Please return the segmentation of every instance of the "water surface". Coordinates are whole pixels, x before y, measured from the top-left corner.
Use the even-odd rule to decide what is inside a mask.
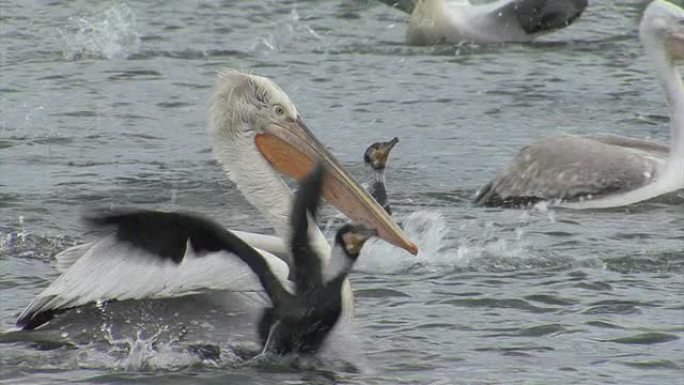
[[[218,71],[228,66],[274,78],[288,92],[306,122],[345,164],[359,175],[362,152],[370,142],[399,136],[388,173],[393,209],[423,251],[416,259],[384,244],[371,245],[351,278],[356,297],[356,336],[364,353],[352,370],[343,365],[323,364],[298,370],[221,362],[185,364],[153,350],[141,355],[134,347],[100,354],[87,347],[51,347],[23,342],[0,345],[0,380],[4,383],[233,383],[522,384],[527,383],[682,384],[684,375],[684,192],[627,208],[579,212],[553,209],[505,210],[472,206],[470,199],[520,148],[536,138],[560,132],[577,133],[607,132],[667,141],[667,106],[636,36],[637,1],[592,2],[578,23],[532,45],[406,47],[403,43],[406,15],[371,1],[147,1],[107,2],[2,0],[0,11],[0,330],[11,329],[19,312],[57,276],[52,257],[66,246],[92,238],[78,217],[92,207],[134,205],[162,209],[193,209],[235,228],[268,232],[267,223],[245,202],[212,159],[206,132],[206,105]],[[323,222],[335,215],[329,209]]]

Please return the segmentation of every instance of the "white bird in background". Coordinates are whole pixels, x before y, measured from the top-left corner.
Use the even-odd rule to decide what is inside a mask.
[[[324,198],[354,221],[375,230],[378,236],[415,254],[417,250],[381,206],[363,190],[304,124],[294,105],[284,91],[269,79],[230,70],[220,74],[218,84],[211,101],[210,116],[210,132],[214,154],[229,177],[250,203],[264,215],[281,239],[289,240],[292,193],[277,172],[299,179],[307,175],[319,162],[326,171],[323,187]],[[64,273],[42,291],[20,315],[16,326],[30,330],[48,322],[60,312],[95,302],[171,298],[193,295],[239,293],[263,290],[250,268],[238,258],[223,250],[200,255],[181,237],[171,246],[139,248],[113,234],[92,244],[78,246],[63,255],[58,265]],[[309,223],[309,241],[312,249],[321,259],[322,266],[328,266],[331,248],[315,223]],[[289,266],[276,256],[262,250],[262,255],[272,271],[284,281],[288,276]],[[158,265],[159,258],[151,254],[179,252],[174,247],[183,249],[181,263]],[[142,237],[151,240],[174,236],[161,228],[150,226],[139,230],[146,232]],[[352,293],[345,280],[342,296],[343,313],[353,314]],[[259,240],[265,240],[264,249],[269,247],[272,237],[255,235],[247,241],[254,247],[260,249]],[[281,249],[285,241],[276,242],[276,246]]]
[[[588,5],[587,0],[501,0],[475,5],[466,0],[380,0],[383,2],[410,13],[406,35],[407,44],[415,45],[453,44],[463,42],[486,43],[519,42],[528,42],[542,35],[567,27],[579,17]]]
[[[479,191],[474,201],[486,205],[499,206],[519,206],[540,201],[560,201],[561,206],[575,208],[602,208],[624,206],[649,199],[684,188],[684,90],[680,73],[675,60],[684,59],[684,9],[665,0],[655,0],[644,9],[639,29],[639,36],[647,54],[654,64],[660,84],[664,88],[669,105],[671,138],[669,147],[657,142],[614,135],[595,135],[581,136],[559,135],[537,141],[521,150],[510,165]]]

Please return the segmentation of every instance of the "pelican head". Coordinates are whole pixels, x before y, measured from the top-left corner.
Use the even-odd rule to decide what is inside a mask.
[[[417,248],[376,202],[358,184],[330,152],[318,140],[304,123],[296,108],[285,92],[270,79],[230,70],[219,74],[219,82],[210,106],[210,127],[215,155],[230,177],[242,191],[246,198],[269,217],[277,230],[280,224],[281,236],[286,235],[290,206],[289,199],[282,203],[282,196],[291,194],[280,178],[273,175],[273,170],[298,180],[308,175],[318,162],[326,169],[323,185],[323,195],[326,200],[351,219],[377,231],[380,238],[416,254]]]
[[[395,137],[391,140],[386,142],[377,142],[370,145],[366,150],[364,154],[364,162],[368,164],[375,170],[382,170],[386,167],[389,157],[389,155],[393,147],[398,143],[399,139]]]
[[[667,62],[672,62],[679,59],[684,59],[684,9],[672,2],[665,0],[654,0],[647,6],[642,15],[639,31],[641,39],[647,50],[651,51],[656,50],[666,53]]]

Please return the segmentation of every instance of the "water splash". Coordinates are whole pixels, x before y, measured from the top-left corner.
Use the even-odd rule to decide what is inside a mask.
[[[199,342],[191,343],[175,336],[169,337],[171,327],[161,325],[154,334],[148,335],[141,329],[135,331],[135,337],[126,334],[115,338],[112,324],[104,323],[100,330],[104,345],[93,343],[78,347],[76,367],[81,368],[99,369],[103,368],[129,372],[164,370],[176,370],[186,368],[218,368],[239,369],[248,367],[265,368],[277,370],[307,369],[331,366],[347,368],[353,367],[352,363],[327,357],[291,355],[282,356],[264,352],[260,346],[253,342],[225,342],[218,345],[210,345]]]
[[[418,255],[414,256],[383,241],[373,241],[365,246],[355,266],[355,270],[365,272],[398,273],[417,268],[438,269],[442,266],[453,266],[458,264],[463,257],[458,249],[450,248],[446,238],[449,232],[446,222],[441,213],[429,211],[418,211],[408,215],[400,220],[408,237],[418,244],[420,250]]]
[[[526,227],[538,220],[555,221],[554,213],[541,210],[533,215],[528,212],[522,212],[513,230],[503,233],[491,223],[486,223],[476,220],[471,223],[464,223],[462,227],[473,225],[477,227],[478,237],[472,238],[458,235],[469,231],[455,231],[449,228],[441,212],[425,211],[418,211],[410,214],[399,220],[409,238],[417,244],[420,250],[418,256],[413,256],[403,250],[379,240],[366,244],[355,266],[356,271],[367,273],[394,274],[409,272],[440,273],[458,270],[493,271],[511,271],[534,268],[544,268],[568,264],[573,262],[555,255],[549,255],[535,248],[526,238]]]
[[[175,341],[167,342],[159,342],[160,337],[168,331],[164,328],[160,328],[154,335],[147,337],[143,336],[143,331],[138,331],[135,337],[114,338],[111,333],[111,328],[106,328],[104,335],[107,344],[104,348],[93,345],[84,346],[80,348],[77,357],[77,367],[95,369],[106,368],[131,372],[164,369],[175,369],[199,365],[214,366],[189,350]]]
[[[307,24],[301,21],[300,15],[294,7],[286,20],[275,25],[272,31],[265,36],[260,37],[258,41],[252,44],[250,51],[257,53],[268,54],[268,53],[292,49],[296,48],[300,44],[310,45],[314,44],[318,50],[323,38]]]
[[[118,3],[91,17],[73,17],[69,19],[71,24],[64,29],[59,31],[64,42],[63,53],[64,57],[69,60],[98,59],[102,58],[109,59],[124,59],[140,50],[141,41],[134,12],[124,3]]]
[[[151,338],[147,339],[141,338],[142,332],[138,331],[135,339],[127,339],[119,342],[127,353],[121,361],[121,366],[128,370],[155,369],[157,366],[154,361],[157,354],[156,353],[155,345],[159,336],[163,330],[158,330]]]
[[[105,344],[93,343],[79,347],[78,360],[78,366],[82,368],[105,368],[127,371],[145,371],[161,369],[168,370],[200,365],[216,367],[217,362],[205,358],[181,342],[183,334],[174,334],[169,325],[159,324],[152,326],[153,333],[148,332],[149,328],[142,324],[136,326],[123,333],[114,333],[116,323],[107,318],[100,326],[98,339]],[[98,308],[105,316],[107,313],[107,303],[98,303]],[[120,334],[119,338],[114,336]]]
[[[60,250],[74,244],[74,240],[66,236],[46,237],[37,236],[27,229],[23,220],[23,216],[19,216],[17,222],[19,229],[7,229],[0,226],[0,258],[13,258],[28,259],[53,254],[56,250]]]

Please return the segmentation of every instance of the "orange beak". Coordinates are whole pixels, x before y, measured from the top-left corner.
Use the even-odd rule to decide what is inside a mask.
[[[323,195],[325,199],[353,221],[363,224],[377,231],[379,237],[416,255],[418,251],[417,246],[409,240],[402,230],[385,211],[349,174],[339,163],[335,157],[321,144],[299,117],[286,124],[271,124],[266,127],[264,133],[257,134],[255,138],[256,146],[267,161],[278,171],[295,179],[300,180],[310,174],[316,164],[320,163],[325,169],[326,173],[323,185]]]
[[[680,31],[673,32],[668,35],[666,42],[666,48],[669,54],[675,59],[684,60],[684,30],[678,30]]]

